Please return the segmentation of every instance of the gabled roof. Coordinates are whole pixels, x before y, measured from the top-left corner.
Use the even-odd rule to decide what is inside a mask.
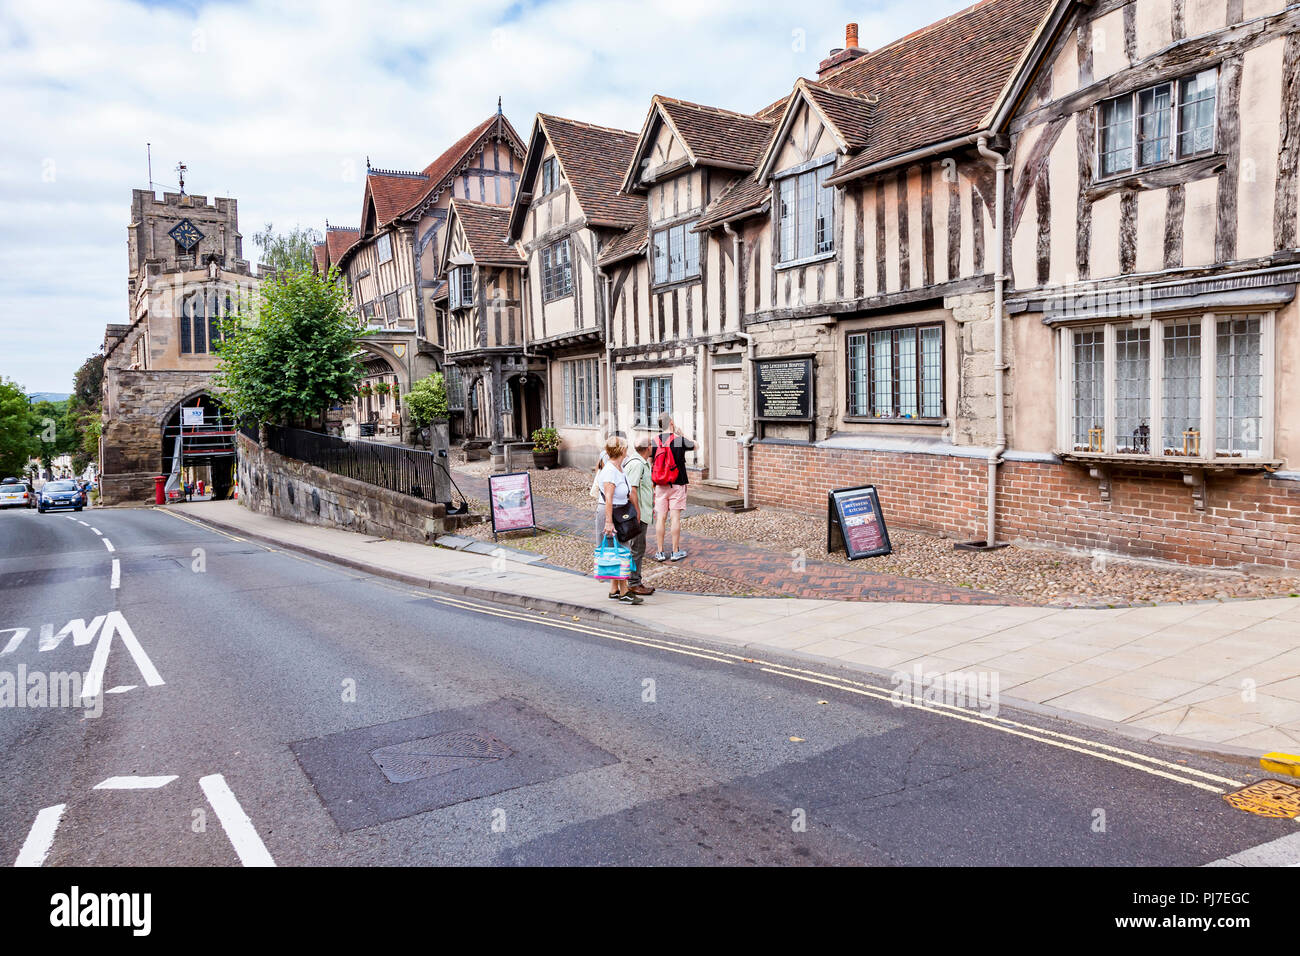
[[[644,213],[638,223],[625,232],[618,234],[604,246],[598,257],[598,264],[603,267],[644,253],[649,245],[648,216]]]
[[[508,242],[507,237],[510,210],[507,206],[474,202],[456,197],[451,202],[452,217],[459,223],[470,252],[476,264],[513,267],[521,267],[525,262],[514,246]]]
[[[363,212],[362,228],[369,234],[367,223],[369,204],[373,201],[375,217],[373,228],[378,231],[393,221],[429,191],[429,177],[421,173],[380,170],[370,170],[367,174]]]
[[[538,113],[530,137],[522,180],[526,183],[532,181],[540,164],[545,142],[549,142],[557,157],[564,176],[590,225],[626,229],[636,224],[644,209],[644,198],[627,195],[621,191],[622,172],[626,169],[638,139],[635,133]],[[518,239],[525,213],[532,197],[521,189],[517,194],[510,220],[510,236],[513,241]]]
[[[339,265],[341,257],[355,244],[360,237],[360,228],[329,226],[326,231],[326,241],[329,263],[333,265]]]
[[[692,167],[700,165],[748,171],[756,164],[771,133],[771,121],[753,116],[656,94],[652,99],[652,104],[630,163],[624,177],[622,188],[629,193],[642,187],[638,174],[653,145],[660,123],[667,124],[683,147]]]
[[[880,99],[871,120],[871,132],[867,146],[839,169],[832,181],[839,182],[866,168],[923,146],[942,143],[986,128],[996,105],[1056,0],[985,0],[860,57],[819,84],[842,92],[874,95]]]
[[[841,154],[850,154],[867,146],[873,116],[878,100],[872,96],[841,91],[801,77],[788,98],[781,121],[776,124],[775,135],[769,138],[756,171],[757,179],[764,181],[769,177],[774,162],[796,119],[801,114],[797,104],[802,103],[816,113],[827,126]]]
[[[322,242],[313,244],[313,257],[317,271],[321,274],[327,273],[329,269],[329,259],[328,244],[322,240]]]
[[[766,209],[770,196],[770,189],[766,183],[758,180],[756,172],[739,179],[708,205],[693,231],[699,231],[760,213]],[[768,107],[763,111],[770,122],[768,142],[764,146],[765,153],[776,135],[776,131],[783,123],[785,107],[789,101],[789,97]]]

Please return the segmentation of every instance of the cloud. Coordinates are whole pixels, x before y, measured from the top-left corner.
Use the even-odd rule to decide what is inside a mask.
[[[963,7],[952,0],[886,0],[864,7],[836,0],[817,5],[733,0],[664,0],[655,4],[588,0],[453,3],[327,2],[300,5],[268,2],[138,3],[125,0],[70,0],[56,5],[0,0],[0,210],[7,227],[0,235],[0,374],[20,380],[32,390],[68,391],[74,371],[102,342],[105,324],[126,320],[126,231],[131,189],[147,185],[146,142],[151,143],[156,188],[175,187],[177,161],[188,164],[187,188],[198,195],[236,197],[246,238],[270,221],[282,228],[358,222],[365,159],[382,168],[419,169],[492,110],[502,95],[506,114],[525,137],[538,110],[632,130],[640,127],[655,92],[751,112],[786,94],[798,75],[812,75],[830,47],[843,45],[843,23],[856,19],[865,45],[875,47]],[[244,254],[257,255],[249,238]]]

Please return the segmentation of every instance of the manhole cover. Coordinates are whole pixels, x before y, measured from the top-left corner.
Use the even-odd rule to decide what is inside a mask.
[[[1273,779],[1266,779],[1224,796],[1224,799],[1236,808],[1259,815],[1277,818],[1295,818],[1300,816],[1300,786]]]
[[[406,783],[502,759],[512,755],[512,751],[499,740],[489,735],[470,732],[454,731],[376,749],[369,754],[392,783]]]

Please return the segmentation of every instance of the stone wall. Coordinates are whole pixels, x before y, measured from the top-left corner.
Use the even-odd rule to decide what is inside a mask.
[[[457,519],[446,517],[446,505],[417,498],[329,472],[315,466],[279,455],[241,435],[237,436],[239,459],[237,474],[240,504],[256,512],[309,524],[338,528],[383,538],[428,543],[458,525]]]
[[[154,501],[154,477],[161,474],[163,455],[163,429],[170,415],[184,399],[208,389],[213,372],[156,370],[145,371],[109,367],[105,373],[105,399],[101,448],[101,500],[105,504]]]
[[[1050,462],[1007,460],[999,469],[998,506],[998,540],[1030,542],[1216,567],[1265,567],[1300,570],[1300,481],[1261,475],[1208,478],[1204,511],[1196,509],[1192,492],[1179,475],[1167,476],[1116,469],[1112,474],[1110,501],[1103,501],[1098,482],[1079,466]],[[873,483],[878,489],[888,525],[944,534],[959,541],[983,539],[987,488],[987,459],[949,454],[928,454],[818,447],[810,444],[759,442],[753,448],[751,486],[754,503],[807,512],[825,522],[827,491]]]

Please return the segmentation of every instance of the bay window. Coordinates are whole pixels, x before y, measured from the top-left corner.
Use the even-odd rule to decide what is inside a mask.
[[[449,309],[465,308],[473,305],[475,298],[473,276],[473,267],[468,265],[462,265],[449,270],[448,283]]]
[[[1062,444],[1067,451],[1164,458],[1268,458],[1271,454],[1271,377],[1273,313],[1212,314],[1061,329]]]

